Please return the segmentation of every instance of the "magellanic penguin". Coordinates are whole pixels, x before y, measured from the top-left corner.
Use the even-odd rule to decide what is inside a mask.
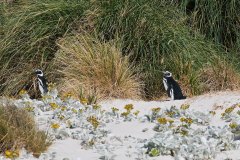
[[[172,100],[177,100],[186,99],[186,96],[183,96],[182,91],[178,83],[173,79],[172,74],[171,72],[167,71],[163,71],[163,82],[165,90],[166,90],[169,98],[170,96]]]
[[[38,84],[40,92],[41,92],[41,95],[45,95],[48,91],[48,88],[47,81],[44,76],[42,70],[38,69],[34,72],[38,75],[37,76]]]

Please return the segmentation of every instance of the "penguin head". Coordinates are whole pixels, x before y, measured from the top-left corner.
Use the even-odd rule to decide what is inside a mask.
[[[167,77],[165,78],[169,77],[172,77],[172,73],[168,71],[162,71],[163,73],[163,77]]]
[[[42,78],[43,74],[42,70],[38,69],[35,71],[35,74],[37,74],[37,76],[41,76]]]

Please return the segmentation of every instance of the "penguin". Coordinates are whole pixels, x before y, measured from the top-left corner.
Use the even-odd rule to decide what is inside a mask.
[[[167,71],[163,71],[163,82],[165,90],[166,90],[169,98],[170,96],[172,100],[177,100],[186,99],[186,96],[183,96],[182,91],[178,83],[173,79],[172,74],[171,72]]]
[[[46,95],[44,94],[48,93],[48,88],[47,81],[44,76],[42,70],[38,69],[35,71],[35,73],[37,76],[38,83],[40,92],[41,92],[41,95]]]

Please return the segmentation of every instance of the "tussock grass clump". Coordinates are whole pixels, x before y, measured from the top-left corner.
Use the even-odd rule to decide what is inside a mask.
[[[201,39],[196,40],[188,43],[184,49],[178,53],[174,53],[165,57],[168,61],[166,62],[169,69],[174,73],[174,77],[178,80],[184,91],[188,96],[196,95],[209,92],[210,91],[217,91],[229,89],[238,89],[240,85],[240,77],[238,67],[238,63],[233,60],[231,60],[230,56],[226,54],[222,49],[215,46],[211,42],[207,43],[200,43],[203,42]]]
[[[229,64],[225,54],[226,53],[221,47],[216,45],[212,42],[207,40],[198,32],[193,34],[192,30],[187,23],[188,22],[188,18],[184,12],[175,3],[171,3],[163,0],[152,0],[154,1],[143,0],[121,1],[113,0],[108,2],[102,1],[97,3],[98,12],[97,17],[95,20],[96,29],[100,35],[99,37],[105,41],[108,41],[116,37],[120,37],[122,45],[122,50],[125,55],[131,54],[130,58],[135,62],[144,74],[145,91],[146,97],[150,98],[159,97],[159,95],[163,94],[162,75],[161,70],[168,70],[172,72],[174,76],[182,86],[187,87],[186,90],[188,96],[202,93],[209,91],[204,89],[200,84],[203,82],[201,77],[199,75],[199,71],[205,67],[203,66],[210,64],[211,68],[219,59],[225,64]],[[233,76],[237,76],[235,70],[233,70]],[[211,91],[212,87],[213,86],[209,86]]]
[[[24,147],[27,151],[32,152],[35,156],[39,156],[40,154],[46,150],[51,143],[48,140],[47,141],[48,137],[44,131],[39,131],[36,127],[36,125],[32,116],[27,113],[27,111],[18,108],[10,104],[6,106],[0,106],[0,148],[1,152],[5,152],[7,150],[12,150],[14,151],[22,149]]]
[[[236,68],[231,64],[227,63],[224,61],[218,59],[215,63],[211,64],[213,66],[205,66],[201,71],[200,69],[199,75],[202,87],[203,90],[208,91],[216,91],[229,89],[234,90],[234,89],[238,89],[240,85],[240,75],[235,73],[237,73],[237,72]]]
[[[46,1],[42,0],[40,1],[25,1],[16,5],[5,7],[6,11],[4,14],[5,19],[3,27],[3,37],[0,41],[0,84],[1,84],[0,88],[1,94],[15,94],[25,85],[32,81],[31,78],[31,72],[37,68],[46,69],[51,59],[53,59],[54,55],[58,48],[55,42],[58,38],[63,36],[67,31],[72,30],[76,27],[75,25],[82,17],[84,12],[88,6],[88,2],[80,0],[64,1],[66,0],[58,0]]]
[[[134,74],[135,70],[133,66],[129,61],[129,56],[123,56],[116,43],[110,42],[107,43],[101,42],[92,37],[88,35],[77,35],[75,36],[71,36],[61,39],[58,44],[60,49],[56,56],[56,64],[59,68],[58,72],[62,74],[64,78],[62,80],[60,85],[61,89],[60,90],[67,92],[68,90],[72,90],[77,94],[81,93],[82,90],[90,92],[85,94],[95,93],[97,97],[101,99],[104,98],[116,97],[121,98],[139,98],[141,94],[141,83],[138,77],[138,75]]]

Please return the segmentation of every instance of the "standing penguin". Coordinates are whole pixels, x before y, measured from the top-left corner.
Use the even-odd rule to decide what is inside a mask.
[[[167,71],[163,71],[163,82],[165,90],[166,90],[169,98],[170,96],[172,100],[175,100],[186,99],[186,96],[183,96],[182,91],[178,83],[173,79],[172,74],[171,72]]]
[[[41,91],[41,95],[45,95],[48,91],[48,88],[47,81],[44,76],[42,71],[39,69],[38,68],[35,72],[37,75],[38,82],[40,93]]]

